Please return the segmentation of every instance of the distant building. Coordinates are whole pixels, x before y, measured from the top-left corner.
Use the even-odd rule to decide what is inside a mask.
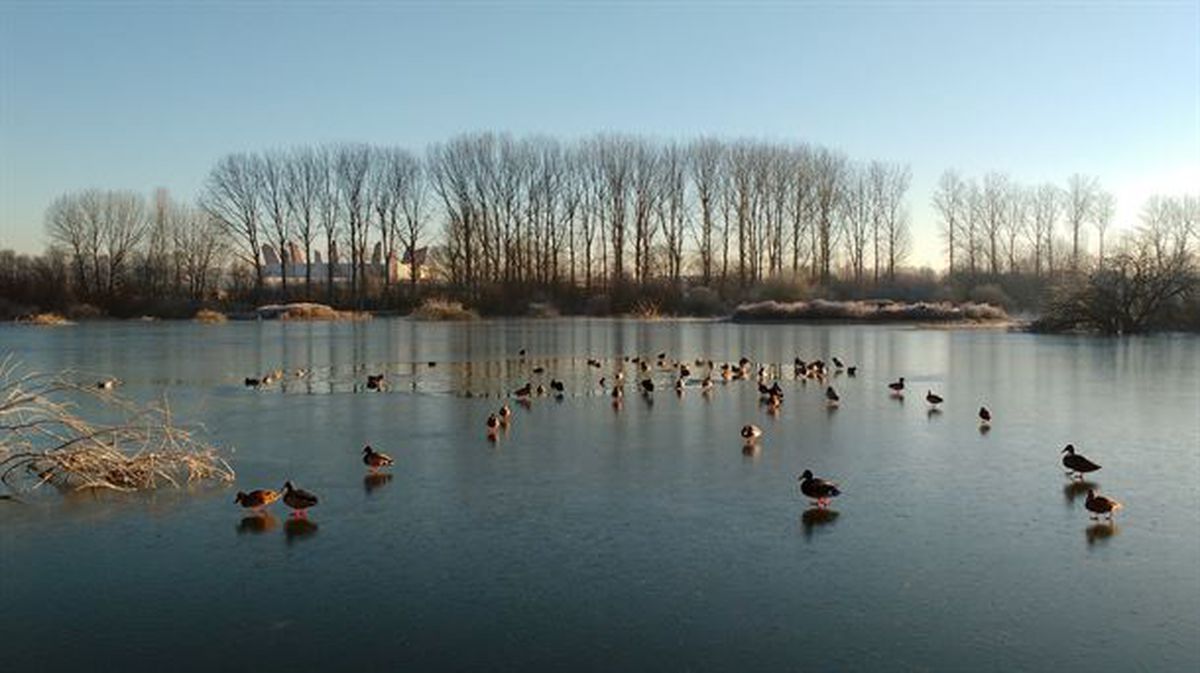
[[[426,282],[433,278],[433,266],[428,264],[429,256],[429,247],[417,248],[413,254],[406,252],[399,261],[393,253],[389,255],[385,264],[382,259],[382,246],[376,242],[366,271],[370,275],[378,277],[386,273],[388,280],[393,283],[407,282],[411,280],[411,260],[416,259],[418,267],[418,282]],[[326,282],[332,265],[332,277],[335,284],[349,283],[352,275],[350,262],[328,263],[323,261],[319,251],[313,251],[313,262],[311,266],[311,276],[314,282]],[[261,250],[264,262],[264,282],[269,285],[282,285],[283,265],[275,248],[265,243]],[[303,251],[293,242],[288,242],[290,260],[287,269],[289,284],[305,278],[306,272]],[[332,258],[336,259],[337,249],[335,245]]]

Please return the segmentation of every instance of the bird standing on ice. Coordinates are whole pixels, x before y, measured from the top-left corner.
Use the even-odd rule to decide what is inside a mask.
[[[813,499],[816,506],[823,508],[828,505],[830,499],[841,494],[837,484],[814,476],[810,470],[805,470],[799,478],[801,492],[806,496]]]
[[[1082,480],[1084,474],[1096,471],[1102,468],[1100,465],[1094,463],[1082,455],[1077,453],[1073,444],[1068,444],[1063,450],[1062,464],[1068,471],[1068,476]]]
[[[1098,519],[1102,515],[1107,515],[1107,519],[1111,521],[1115,512],[1123,508],[1121,503],[1108,497],[1096,495],[1094,489],[1089,489],[1085,503],[1086,509],[1094,514],[1091,518]]]
[[[394,460],[386,454],[376,451],[369,445],[364,447],[362,460],[364,464],[368,466],[372,473],[382,467],[389,467],[394,464]]]

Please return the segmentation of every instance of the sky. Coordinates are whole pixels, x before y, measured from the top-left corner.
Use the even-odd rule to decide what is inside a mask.
[[[178,199],[194,199],[213,164],[225,153],[340,141],[403,145],[415,150],[464,132],[487,130],[573,139],[599,132],[626,132],[666,139],[701,135],[806,141],[842,150],[854,159],[903,162],[911,165],[912,264],[945,266],[936,218],[929,201],[935,182],[946,167],[979,177],[995,169],[1025,183],[1064,182],[1075,171],[1096,176],[1119,200],[1115,228],[1134,226],[1142,201],[1151,194],[1200,193],[1200,0],[1157,2],[665,2],[202,2],[0,2],[0,247],[35,253],[45,246],[44,209],[63,192],[93,187],[144,192],[166,186]]]

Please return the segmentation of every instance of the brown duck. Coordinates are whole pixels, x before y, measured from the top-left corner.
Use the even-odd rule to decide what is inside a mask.
[[[276,491],[268,489],[258,489],[247,493],[239,491],[235,497],[235,502],[245,508],[258,511],[280,499],[280,493]]]
[[[394,460],[386,454],[375,451],[370,445],[364,447],[362,461],[366,465],[373,471],[383,467],[388,467],[394,465]]]

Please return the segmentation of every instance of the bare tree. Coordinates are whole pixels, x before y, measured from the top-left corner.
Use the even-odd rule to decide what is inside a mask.
[[[224,156],[209,174],[201,199],[201,206],[217,220],[237,243],[242,259],[253,267],[255,274],[255,288],[260,294],[264,283],[264,274],[259,245],[261,208],[260,191],[258,187],[259,159],[253,155],[237,153]]]
[[[1062,200],[1060,191],[1054,184],[1046,183],[1037,187],[1032,197],[1032,227],[1030,236],[1033,247],[1035,276],[1041,277],[1044,260],[1050,273],[1054,271],[1053,243],[1056,222],[1061,211]]]
[[[1065,216],[1071,232],[1072,251],[1071,256],[1071,271],[1075,272],[1079,270],[1080,252],[1080,231],[1085,223],[1092,217],[1095,208],[1097,196],[1099,192],[1099,184],[1095,177],[1074,174],[1069,178],[1065,195]]]
[[[1115,199],[1111,192],[1105,191],[1099,191],[1096,196],[1093,211],[1094,223],[1098,236],[1098,248],[1097,263],[1101,268],[1104,263],[1104,248],[1105,232],[1111,224],[1115,213]]]
[[[714,238],[715,216],[718,205],[717,192],[719,188],[718,175],[722,168],[724,148],[721,142],[711,138],[705,138],[692,143],[689,147],[689,159],[687,164],[699,207],[699,230],[695,235],[698,245],[701,279],[706,286],[711,284],[713,276],[714,258]]]
[[[369,210],[368,175],[371,163],[371,152],[368,146],[360,144],[351,144],[338,147],[335,154],[335,169],[340,200],[344,207],[351,252],[351,293],[360,303],[365,289],[366,249],[367,245]]]
[[[313,245],[318,234],[318,224],[320,220],[320,208],[327,175],[326,168],[323,164],[320,152],[309,147],[304,147],[291,152],[287,159],[285,174],[285,195],[290,215],[295,224],[303,248],[305,269],[305,292],[307,297],[312,297],[312,285]]]
[[[260,199],[263,205],[270,225],[270,229],[280,262],[280,273],[282,294],[286,297],[288,293],[288,278],[289,266],[295,261],[290,258],[289,246],[291,234],[289,214],[287,181],[288,157],[280,151],[270,151],[265,154],[257,164],[259,171],[257,183],[260,191]]]
[[[955,271],[955,253],[957,248],[956,237],[964,225],[963,221],[968,217],[967,186],[957,171],[948,168],[941,176],[933,195],[933,204],[940,217],[943,235],[947,242],[948,263],[947,272],[951,274]]]

